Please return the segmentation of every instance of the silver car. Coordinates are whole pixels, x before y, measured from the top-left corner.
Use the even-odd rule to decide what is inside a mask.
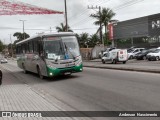
[[[4,58],[0,58],[0,62],[1,64],[4,63],[8,63],[7,59]]]

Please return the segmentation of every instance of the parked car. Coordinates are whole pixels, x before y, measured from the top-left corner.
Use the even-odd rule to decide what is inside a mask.
[[[0,69],[0,86],[2,83],[2,71]]]
[[[107,48],[103,53],[103,55],[109,52],[110,51],[114,50],[115,49],[117,48],[115,47],[111,47],[113,48]]]
[[[102,53],[102,51],[100,52],[99,53],[99,58],[102,58],[104,54],[114,49],[117,49],[114,47],[110,48],[105,49]]]
[[[110,62],[116,64],[118,62],[123,62],[124,65],[128,59],[127,53],[127,49],[115,49],[110,51],[106,53],[105,53],[101,60],[102,60],[102,63],[105,64],[106,62]]]
[[[128,47],[127,52],[133,51],[132,50],[139,47],[133,46],[129,48]]]
[[[152,52],[156,50],[156,48],[151,48],[153,49],[147,49],[149,50],[145,49],[141,51],[141,52],[136,54],[135,57],[137,60],[146,60],[147,58],[147,54]]]
[[[130,51],[128,51],[128,59],[132,59],[136,57],[135,56],[136,54],[141,52],[141,51],[145,49],[146,48],[135,48]]]
[[[147,54],[147,58],[149,61],[154,60],[158,61],[160,58],[160,49],[156,49],[156,50],[152,52]]]
[[[4,63],[8,63],[7,59],[5,58],[0,58],[0,62],[1,64]]]

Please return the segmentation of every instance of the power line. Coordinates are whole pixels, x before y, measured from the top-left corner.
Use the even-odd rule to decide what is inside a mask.
[[[23,28],[18,28],[6,27],[0,27],[0,29],[21,29]],[[45,29],[24,29],[27,30],[47,30]]]
[[[100,0],[97,5],[99,6],[100,4],[105,3],[111,1],[109,0],[105,1],[104,3],[104,1],[100,2]],[[87,12],[88,9],[85,9],[86,10],[84,11],[80,14],[79,15],[80,17]],[[69,18],[70,19],[72,18],[75,17],[74,15]],[[83,9],[83,10],[84,10],[84,9]]]
[[[115,7],[112,9],[117,10],[122,9],[129,6],[136,4],[140,2],[143,2],[145,0],[132,0],[128,2],[125,2],[127,3],[120,5],[119,7]]]
[[[103,1],[97,4],[98,5],[104,4],[105,3],[110,1],[112,0],[105,0],[107,1]]]
[[[138,0],[134,1],[136,0],[130,0],[132,1],[125,2],[125,3],[111,9],[113,9],[118,10],[124,8],[135,4],[141,2],[145,0]],[[86,20],[87,17],[83,19],[75,24],[72,25],[75,25],[82,22],[82,21]],[[87,22],[88,22],[88,21],[87,20]]]

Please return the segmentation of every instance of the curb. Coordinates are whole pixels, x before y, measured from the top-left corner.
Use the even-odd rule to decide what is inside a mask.
[[[87,65],[82,65],[85,67],[94,68],[107,69],[119,70],[130,71],[144,72],[151,73],[160,73],[160,70],[151,69],[147,69],[146,71],[146,69],[134,68],[121,68],[123,67],[119,68],[109,67],[95,66]]]

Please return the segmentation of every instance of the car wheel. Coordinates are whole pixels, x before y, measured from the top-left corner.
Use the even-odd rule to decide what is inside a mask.
[[[133,56],[131,54],[130,59],[133,59]]]
[[[125,64],[127,62],[125,61],[122,63]]]
[[[143,60],[146,60],[146,56],[143,56]]]
[[[117,63],[117,60],[115,58],[112,63],[115,64]]]
[[[105,64],[105,60],[102,60],[102,63]]]
[[[156,61],[160,60],[159,59],[158,55],[156,58]]]
[[[43,79],[44,77],[41,72],[40,68],[38,67],[37,66],[37,71],[40,79]]]

